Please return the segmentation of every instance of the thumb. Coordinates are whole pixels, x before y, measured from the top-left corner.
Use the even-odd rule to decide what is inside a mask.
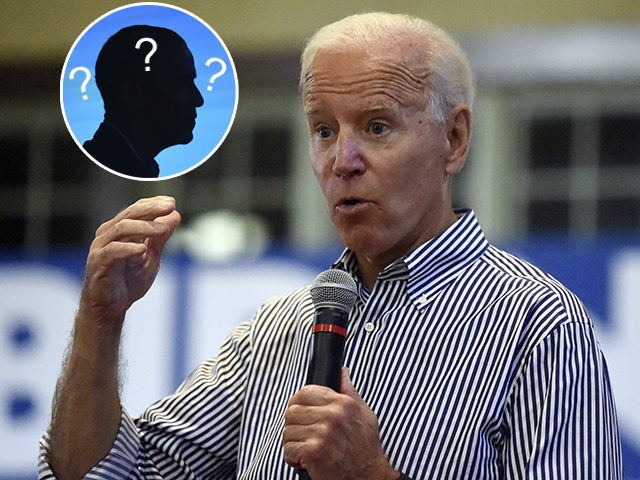
[[[150,237],[148,240],[148,245],[156,252],[160,252],[163,248],[178,226],[181,220],[181,216],[177,210],[174,210],[166,215],[154,219],[155,222],[166,225],[166,232],[156,237]]]
[[[362,399],[357,391],[354,386],[350,378],[350,373],[348,367],[343,367],[341,373],[341,380],[340,393],[344,394],[355,399],[362,401]]]

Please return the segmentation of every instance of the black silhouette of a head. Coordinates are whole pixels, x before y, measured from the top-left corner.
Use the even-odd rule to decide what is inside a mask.
[[[172,145],[189,143],[193,138],[192,131],[195,125],[196,108],[203,105],[203,99],[194,82],[196,73],[192,54],[183,38],[173,31],[162,27],[143,25],[134,25],[122,29],[108,39],[98,54],[95,71],[95,80],[104,102],[105,118],[119,127],[140,149],[155,156],[158,152]],[[151,37],[157,46],[156,51],[146,60],[153,46],[148,42],[143,42],[136,48],[138,40]]]

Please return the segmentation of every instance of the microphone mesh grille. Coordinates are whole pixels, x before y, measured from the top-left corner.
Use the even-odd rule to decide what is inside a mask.
[[[338,306],[348,311],[354,306],[357,298],[357,288],[354,279],[345,271],[337,269],[329,269],[320,273],[314,281],[311,287],[311,297],[316,307],[327,303]]]

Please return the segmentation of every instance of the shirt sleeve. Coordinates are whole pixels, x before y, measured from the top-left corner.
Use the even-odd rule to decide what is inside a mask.
[[[137,419],[132,419],[123,408],[119,429],[111,451],[84,477],[88,479],[115,480],[130,479],[138,480],[216,478],[220,479],[235,478],[240,423],[250,351],[250,322],[238,327],[225,342],[217,356],[201,364],[185,381],[174,394],[159,401],[150,407]],[[40,480],[48,480],[56,478],[48,462],[49,435],[45,434],[41,439],[38,463]]]
[[[507,407],[507,432],[504,448],[504,467],[507,479],[543,479],[547,478],[580,479],[621,479],[621,450],[614,402],[605,361],[596,341],[590,320],[561,323],[537,344],[527,360]]]

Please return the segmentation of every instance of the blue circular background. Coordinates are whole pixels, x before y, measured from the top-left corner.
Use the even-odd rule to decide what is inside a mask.
[[[88,156],[82,147],[83,142],[92,138],[104,115],[103,102],[94,80],[95,64],[99,51],[109,37],[124,27],[140,24],[159,26],[173,30],[185,40],[193,55],[197,75],[195,82],[204,100],[204,105],[197,109],[196,125],[193,131],[193,140],[188,144],[169,147],[155,157],[160,167],[159,180],[170,178],[186,172],[198,166],[214,153],[226,136],[234,120],[238,98],[238,81],[233,60],[222,40],[212,28],[199,18],[186,10],[170,5],[158,3],[135,3],[110,11],[93,22],[78,38],[69,52],[61,74],[60,97],[62,112],[69,131],[81,150]],[[73,69],[82,66],[92,72],[84,93],[81,87],[86,76],[82,71],[76,72],[73,80],[68,77]],[[218,62],[212,62],[208,68],[205,64],[209,58],[220,58],[226,65],[226,71],[210,84],[210,78],[220,72],[222,67]],[[212,84],[211,92],[206,88]],[[83,95],[87,95],[87,100],[83,100]]]

